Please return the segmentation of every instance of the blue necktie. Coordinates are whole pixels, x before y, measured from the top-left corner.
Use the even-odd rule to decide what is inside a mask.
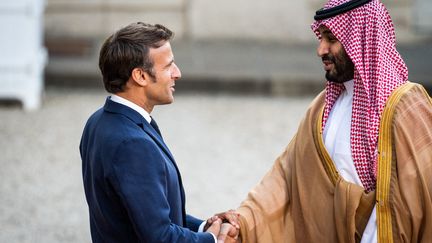
[[[155,118],[154,120],[151,116],[151,120],[150,124],[161,137],[162,137],[161,133],[157,124],[155,120]]]

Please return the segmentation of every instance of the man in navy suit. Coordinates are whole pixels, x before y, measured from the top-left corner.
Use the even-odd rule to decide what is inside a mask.
[[[227,213],[203,222],[185,213],[185,196],[181,176],[174,159],[163,139],[158,127],[150,114],[155,106],[172,103],[175,83],[181,76],[180,70],[175,63],[170,43],[173,33],[163,25],[152,25],[139,22],[124,27],[109,37],[103,45],[100,52],[99,65],[102,74],[105,90],[112,94],[107,98],[104,106],[90,117],[84,129],[80,146],[84,187],[89,210],[91,233],[93,242],[202,242],[215,243],[217,235],[220,240],[234,240],[239,231],[230,224],[222,223],[222,219],[230,221],[233,225],[237,226],[234,215]]]

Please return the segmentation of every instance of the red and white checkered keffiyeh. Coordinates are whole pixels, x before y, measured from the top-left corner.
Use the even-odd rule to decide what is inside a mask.
[[[318,28],[322,25],[326,26],[342,44],[355,66],[354,81],[354,92],[352,112],[351,135],[351,147],[354,164],[361,181],[367,192],[375,189],[376,183],[377,159],[377,148],[380,119],[386,102],[390,94],[399,86],[407,81],[408,71],[406,66],[395,46],[395,36],[393,24],[386,8],[379,0],[372,0],[371,2],[347,12],[327,19],[316,21],[312,24],[312,29],[320,39]],[[323,128],[324,128],[331,109],[344,87],[343,85],[328,81],[326,89],[326,101],[323,119]],[[344,3],[349,0],[331,0],[323,7],[327,9]]]

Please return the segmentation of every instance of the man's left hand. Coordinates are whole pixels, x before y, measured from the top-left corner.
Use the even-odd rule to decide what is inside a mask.
[[[220,228],[220,231],[218,236],[217,237],[217,243],[239,243],[239,230],[229,223],[223,223]]]

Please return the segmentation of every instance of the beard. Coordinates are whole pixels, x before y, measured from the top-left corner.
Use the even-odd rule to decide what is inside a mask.
[[[328,81],[338,83],[343,83],[347,81],[352,80],[354,77],[354,65],[353,63],[347,54],[345,50],[342,49],[341,52],[336,54],[337,55],[327,54],[322,57],[323,62],[324,61],[330,61],[334,64],[334,68],[330,70],[326,71],[326,72],[325,76]]]

